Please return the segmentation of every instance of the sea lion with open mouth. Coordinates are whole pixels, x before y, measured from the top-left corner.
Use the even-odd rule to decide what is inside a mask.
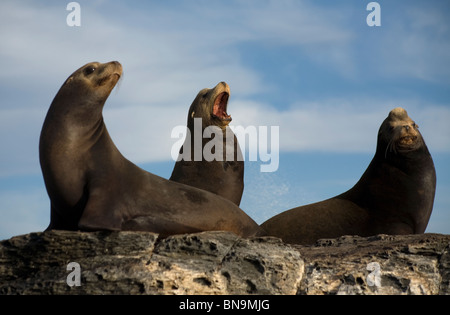
[[[238,206],[242,197],[244,186],[244,160],[237,139],[229,125],[232,119],[227,113],[227,106],[230,94],[230,89],[227,83],[222,82],[212,89],[204,89],[200,91],[190,107],[188,114],[187,127],[190,132],[180,150],[180,154],[173,170],[170,180],[192,186],[209,191],[230,200]],[[204,137],[199,142],[198,134],[204,135],[205,129],[208,129],[214,133],[214,138]],[[214,159],[207,157],[209,147],[213,149]],[[195,131],[201,124],[201,130]]]
[[[233,232],[242,237],[252,236],[260,231],[259,226],[237,206],[228,200],[209,192],[161,178],[138,167],[123,156],[116,147],[109,135],[102,114],[105,102],[122,74],[122,65],[116,61],[103,64],[96,62],[90,63],[77,70],[65,81],[52,102],[42,128],[39,149],[41,166],[46,187],[51,203],[51,221],[48,229],[79,230],[87,231],[106,230],[126,230],[155,232],[163,236],[204,231],[220,230]]]
[[[262,226],[269,235],[282,238],[286,243],[311,244],[322,238],[334,238],[345,235],[369,236],[379,234],[420,234],[425,232],[433,207],[436,185],[436,174],[433,161],[416,123],[411,119],[403,108],[397,108],[392,110],[379,129],[377,148],[374,158],[357,184],[348,191],[331,199],[286,211],[264,222]]]

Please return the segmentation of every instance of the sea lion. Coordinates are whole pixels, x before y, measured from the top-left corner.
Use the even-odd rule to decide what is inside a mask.
[[[41,166],[45,183],[51,202],[51,221],[48,229],[81,230],[85,231],[112,230],[148,231],[158,233],[162,236],[212,230],[231,231],[242,237],[254,235],[260,230],[259,226],[237,206],[228,200],[209,192],[161,178],[138,167],[124,157],[115,146],[109,135],[103,119],[102,112],[106,100],[122,74],[122,65],[116,61],[103,64],[94,62],[87,64],[76,71],[65,81],[52,102],[43,125],[39,146]]]
[[[171,175],[170,180],[192,186],[209,191],[230,200],[238,206],[242,197],[244,186],[244,160],[236,137],[228,125],[232,119],[227,113],[227,106],[230,93],[230,89],[227,83],[221,82],[212,89],[204,89],[200,91],[190,107],[188,114],[187,127],[189,131]],[[203,151],[206,146],[215,150],[222,150],[222,152],[216,152],[219,158],[206,158]],[[198,138],[199,134],[203,135],[208,127],[214,134],[213,139],[206,137]],[[200,129],[201,123],[201,130],[196,131],[196,128]]]
[[[345,235],[352,235],[369,236],[379,234],[419,234],[424,233],[432,211],[436,186],[436,175],[434,163],[418,127],[403,108],[394,108],[379,129],[376,153],[367,169],[355,186],[348,191],[328,200],[288,210],[264,222],[262,226],[268,234],[282,238],[285,242],[300,244],[311,244],[322,238],[334,238]]]

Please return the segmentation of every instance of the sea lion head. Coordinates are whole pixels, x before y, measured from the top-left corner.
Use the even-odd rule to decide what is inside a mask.
[[[408,115],[405,109],[399,107],[392,110],[381,126],[379,131],[378,140],[379,144],[384,149],[385,157],[390,153],[393,153],[397,155],[416,151],[424,147],[424,141],[419,131],[419,127]]]
[[[103,105],[114,87],[122,75],[122,67],[120,63],[116,61],[106,63],[92,62],[83,66],[77,70],[70,76],[69,76],[60,89],[55,99],[60,100],[70,100],[70,102],[64,101],[57,103],[68,104],[70,103],[97,104]]]
[[[188,121],[188,125],[193,124],[193,118],[202,118],[203,126],[215,125],[225,129],[232,120],[231,116],[227,114],[227,106],[230,93],[230,89],[227,83],[221,81],[217,86],[212,89],[205,88],[198,93],[189,110]]]

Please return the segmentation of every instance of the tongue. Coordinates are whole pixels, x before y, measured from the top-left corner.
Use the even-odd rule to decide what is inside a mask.
[[[231,117],[227,114],[226,109],[227,104],[229,96],[227,92],[223,92],[216,97],[213,108],[213,115],[223,120],[231,120]]]

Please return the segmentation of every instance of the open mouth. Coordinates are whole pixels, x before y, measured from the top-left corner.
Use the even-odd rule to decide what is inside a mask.
[[[417,139],[417,136],[404,136],[406,137],[401,137],[399,141],[400,144],[406,146],[411,145],[415,143]]]
[[[231,116],[227,114],[226,110],[229,97],[229,93],[225,92],[219,94],[216,98],[214,102],[212,113],[212,117],[225,121],[229,122],[232,120]]]

